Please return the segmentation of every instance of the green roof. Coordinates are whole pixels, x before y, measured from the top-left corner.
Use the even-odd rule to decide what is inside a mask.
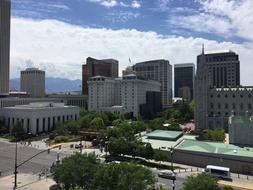
[[[232,119],[232,123],[239,124],[250,123],[251,122],[249,118],[245,116],[234,116]]]
[[[149,133],[145,134],[145,136],[146,136],[150,139],[154,139],[169,140],[175,140],[182,136],[184,134],[180,131],[176,131],[162,130],[156,130],[154,131],[153,131]]]
[[[253,157],[253,148],[243,147],[244,148],[230,144],[227,144],[215,142],[211,142],[201,141],[191,140],[185,139],[187,140],[184,140],[175,147],[176,149],[183,150],[193,151],[209,153],[221,154],[238,156]]]

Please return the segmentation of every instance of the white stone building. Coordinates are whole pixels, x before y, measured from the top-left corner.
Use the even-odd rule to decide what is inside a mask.
[[[117,79],[99,76],[95,77],[91,77],[89,81],[88,80],[89,92],[88,105],[89,111],[93,111],[97,112],[108,111],[122,113],[129,113],[136,118],[140,116],[140,105],[146,103],[146,93],[150,91],[155,92],[160,92],[160,88],[161,86],[160,82],[151,80],[145,80],[139,79],[135,74],[132,74],[124,76],[121,79],[117,78]]]
[[[36,68],[27,68],[25,71],[21,71],[21,78],[20,76],[21,84],[21,91],[25,91],[29,93],[30,95],[30,97],[44,97],[45,95],[45,71],[40,70]]]
[[[79,107],[73,106],[65,106],[64,103],[42,102],[35,103],[31,103],[28,105],[19,105],[12,107],[7,107],[0,109],[0,116],[4,118],[6,126],[11,130],[14,125],[18,122],[21,122],[26,133],[30,133],[35,134],[49,131],[54,128],[55,124],[59,122],[64,122],[70,120],[77,120],[79,117]]]

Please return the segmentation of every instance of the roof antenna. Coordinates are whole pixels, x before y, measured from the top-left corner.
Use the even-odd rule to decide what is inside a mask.
[[[202,44],[202,54],[203,56],[205,52],[204,49],[204,44]]]

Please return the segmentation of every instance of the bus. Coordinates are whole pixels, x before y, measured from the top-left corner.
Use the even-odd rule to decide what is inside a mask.
[[[204,173],[208,174],[221,179],[230,180],[230,181],[232,180],[230,172],[230,168],[218,166],[211,165],[207,165],[205,169],[204,168]]]

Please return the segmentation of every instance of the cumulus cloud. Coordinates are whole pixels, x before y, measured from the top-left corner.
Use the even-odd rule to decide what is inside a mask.
[[[220,42],[197,38],[192,37],[188,38],[177,36],[168,36],[160,35],[154,32],[142,32],[135,30],[124,29],[118,30],[114,30],[103,28],[87,28],[66,23],[54,20],[37,20],[18,18],[12,18],[11,59],[11,77],[18,77],[20,70],[25,68],[30,65],[44,69],[47,75],[53,77],[65,77],[71,79],[81,79],[81,66],[85,61],[88,56],[94,57],[99,59],[108,58],[114,58],[119,60],[119,64],[120,71],[129,65],[128,61],[130,56],[132,63],[154,59],[168,59],[171,63],[196,62],[196,57],[201,51],[201,43],[205,44],[206,49],[210,50],[231,49],[240,54],[241,63],[242,83],[248,85],[253,83],[253,71],[249,69],[251,65],[252,50],[253,44],[237,44],[229,42]]]
[[[130,20],[138,18],[140,15],[140,13],[136,13],[129,11],[113,11],[115,12],[110,12],[106,15],[105,19],[110,21],[114,23],[121,22],[125,23],[126,22]]]
[[[115,0],[86,0],[86,1],[94,3],[96,3],[105,7],[109,8],[117,6],[126,7],[130,7],[136,9],[140,8],[141,6],[141,5],[140,1],[134,0],[129,4],[123,1]]]
[[[199,3],[200,7],[198,11],[190,15],[177,15],[169,16],[168,23],[180,28],[189,29],[192,31],[212,33],[226,37],[231,37],[231,36],[243,38],[247,40],[253,41],[253,13],[253,0],[195,0],[195,2]],[[160,0],[166,2],[168,0]]]

